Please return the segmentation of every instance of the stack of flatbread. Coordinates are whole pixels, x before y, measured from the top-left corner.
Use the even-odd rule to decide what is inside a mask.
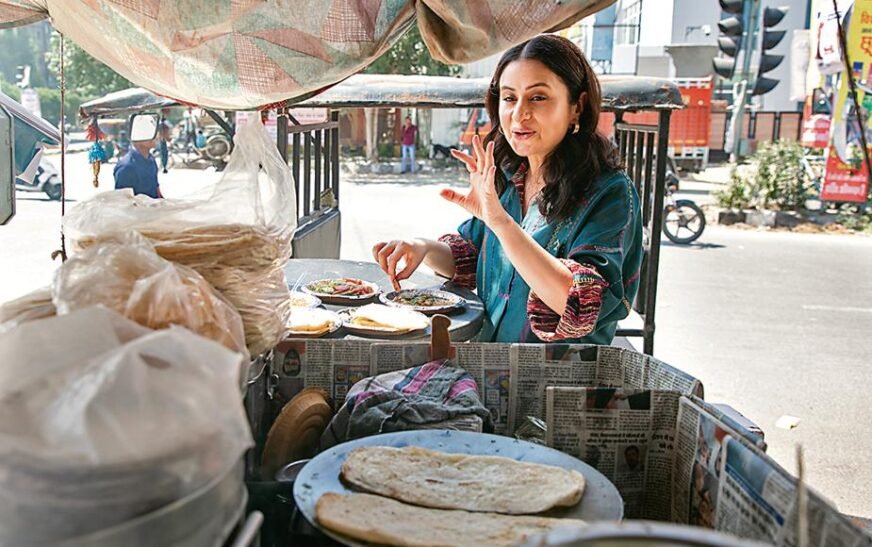
[[[369,493],[344,495],[333,493],[324,494],[316,503],[316,518],[323,527],[357,540],[389,545],[492,546],[518,545],[534,536],[559,528],[577,529],[584,526],[583,521],[532,516],[556,507],[570,507],[580,502],[585,486],[585,478],[579,472],[546,465],[522,462],[503,457],[451,454],[420,448],[363,447],[350,452],[341,469],[341,477],[347,484]]]
[[[298,308],[296,307],[291,309],[291,314],[287,324],[288,333],[292,335],[319,336],[327,333],[342,324],[341,320],[335,313],[319,308]]]
[[[370,330],[394,333],[403,333],[426,328],[429,323],[427,317],[420,313],[405,309],[389,307],[381,304],[369,304],[350,311],[348,322],[353,326]]]

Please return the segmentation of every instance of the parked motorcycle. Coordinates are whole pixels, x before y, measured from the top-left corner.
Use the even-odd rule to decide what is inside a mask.
[[[28,192],[43,192],[52,200],[60,200],[62,192],[60,177],[58,172],[54,166],[43,157],[38,165],[37,170],[31,183],[19,177],[15,178],[15,189]]]
[[[209,162],[220,172],[225,166],[233,147],[232,141],[223,130],[215,129],[206,131],[205,144],[202,148],[197,148],[194,141],[182,134],[176,137],[170,144],[171,165],[177,162],[189,168],[199,162]]]
[[[691,200],[674,198],[674,193],[678,191],[679,181],[673,167],[668,167],[665,182],[664,208],[663,217],[663,232],[670,241],[677,244],[689,244],[697,240],[702,234],[706,226],[705,214],[697,204]]]

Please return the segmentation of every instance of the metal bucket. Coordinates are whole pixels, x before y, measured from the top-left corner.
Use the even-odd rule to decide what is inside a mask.
[[[244,514],[247,501],[247,493],[243,480],[243,467],[241,462],[230,467],[227,471],[199,490],[161,508],[120,525],[66,541],[57,545],[64,547],[149,547],[158,545],[169,547],[217,547],[224,544]]]

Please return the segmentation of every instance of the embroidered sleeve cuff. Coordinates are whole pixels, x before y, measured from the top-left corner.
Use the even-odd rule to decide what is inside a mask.
[[[453,281],[463,287],[473,290],[476,288],[476,275],[477,263],[479,251],[473,245],[458,234],[447,234],[439,238],[439,241],[447,244],[450,248],[455,261],[455,273]]]
[[[563,264],[569,268],[573,275],[573,279],[562,318],[546,305],[532,290],[526,306],[532,332],[541,340],[547,342],[581,338],[588,335],[594,331],[602,304],[603,292],[609,285],[594,267],[586,265],[567,259],[560,259]]]

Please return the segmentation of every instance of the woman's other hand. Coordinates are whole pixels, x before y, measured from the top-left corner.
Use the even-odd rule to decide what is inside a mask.
[[[479,136],[475,135],[472,142],[473,156],[457,150],[450,151],[454,157],[464,162],[470,174],[470,189],[465,195],[450,189],[441,190],[441,196],[445,199],[462,207],[468,212],[481,220],[489,227],[493,229],[503,223],[510,222],[511,218],[503,207],[495,188],[495,178],[496,168],[493,155],[494,143],[490,142],[485,150]]]
[[[410,277],[420,265],[426,256],[428,251],[427,241],[420,239],[412,239],[410,240],[396,240],[377,243],[372,250],[373,256],[376,261],[391,280],[395,289],[399,290],[399,281]],[[396,271],[402,259],[404,266],[400,272]]]

